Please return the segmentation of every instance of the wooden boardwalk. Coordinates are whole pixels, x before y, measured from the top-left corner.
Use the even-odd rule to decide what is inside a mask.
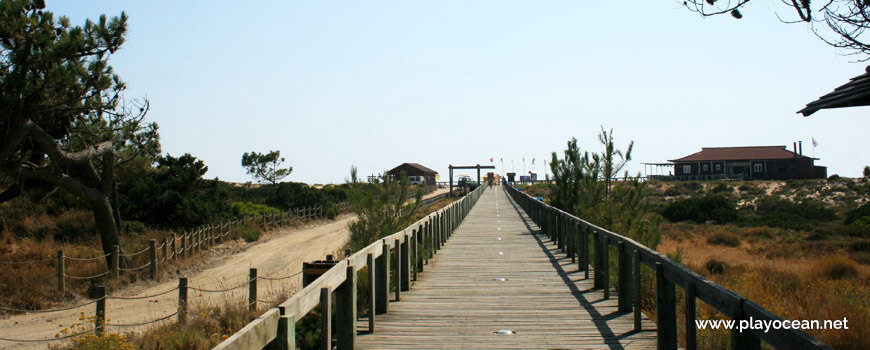
[[[420,275],[409,292],[401,292],[401,302],[390,302],[388,314],[376,315],[375,334],[360,333],[357,346],[363,349],[653,349],[656,345],[655,324],[644,318],[642,332],[633,332],[633,313],[617,313],[616,293],[611,293],[611,300],[603,300],[602,290],[591,291],[593,279],[586,280],[582,271],[559,251],[499,186],[487,190],[451,238]],[[361,320],[358,330],[367,330],[367,320]],[[511,335],[496,334],[502,329],[516,333]]]

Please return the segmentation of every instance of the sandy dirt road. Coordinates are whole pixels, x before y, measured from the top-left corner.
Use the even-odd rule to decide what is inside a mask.
[[[301,262],[324,259],[326,255],[342,249],[349,240],[348,223],[355,219],[350,215],[344,215],[336,220],[316,226],[305,228],[286,228],[258,242],[245,246],[244,250],[234,254],[214,258],[196,272],[186,271],[189,286],[209,290],[219,290],[240,286],[230,291],[220,293],[188,291],[189,309],[192,313],[197,307],[221,302],[225,299],[246,303],[249,268],[257,268],[259,277],[292,277],[274,281],[258,279],[258,300],[272,300],[281,289],[294,292],[301,288]],[[176,313],[178,304],[178,279],[165,277],[160,283],[153,282],[136,284],[121,291],[107,293],[114,297],[137,298],[143,299],[106,299],[107,324],[126,325],[152,321]],[[79,322],[82,311],[89,316],[95,313],[95,305],[91,304],[66,311],[18,315],[0,320],[0,338],[8,338],[26,340],[51,339],[63,329]],[[0,340],[0,349],[44,349],[59,342],[16,342]],[[108,332],[145,331],[155,324],[128,327],[108,326]],[[445,193],[447,189],[440,189],[425,196],[430,197]],[[164,322],[175,321],[174,315]]]

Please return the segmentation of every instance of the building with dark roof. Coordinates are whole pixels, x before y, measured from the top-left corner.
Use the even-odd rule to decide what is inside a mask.
[[[802,155],[802,148],[796,144],[794,150],[790,151],[784,146],[719,147],[702,148],[701,151],[678,159],[670,160],[674,166],[674,178],[685,180],[734,179],[752,179],[769,180],[827,178],[827,167],[814,165],[815,158]]]
[[[388,171],[388,174],[394,177],[398,177],[403,170],[408,177],[422,177],[425,181],[423,182],[427,185],[435,185],[437,172],[431,169],[417,163],[404,163]]]

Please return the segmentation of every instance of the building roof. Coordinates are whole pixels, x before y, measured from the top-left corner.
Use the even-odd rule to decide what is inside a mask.
[[[821,109],[849,107],[870,105],[870,66],[865,68],[865,73],[850,79],[849,82],[834,89],[834,91],[825,95],[814,101],[807,104],[806,107],[797,112],[802,114],[806,117]]]
[[[785,146],[751,146],[747,147],[704,147],[701,151],[679,159],[669,161],[674,162],[713,161],[740,160],[765,160],[782,159],[805,158],[814,159],[809,157],[801,155],[796,156],[794,152],[787,150]]]
[[[420,173],[427,175],[433,174],[437,174],[437,172],[420,164],[416,163],[404,163],[390,170],[388,173],[393,174],[398,172],[403,169],[412,169],[417,171]]]

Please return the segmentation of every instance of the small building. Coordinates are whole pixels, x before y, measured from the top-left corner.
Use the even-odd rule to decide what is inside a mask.
[[[404,171],[409,178],[421,180],[423,181],[411,181],[417,183],[422,183],[428,185],[435,185],[437,172],[417,163],[404,163],[388,171],[388,174],[396,178]]]
[[[674,166],[673,179],[678,180],[747,179],[771,180],[827,178],[827,167],[814,165],[815,158],[802,155],[802,148],[795,144],[794,151],[788,151],[785,146],[718,147],[704,148],[699,152],[674,160],[670,160]]]

